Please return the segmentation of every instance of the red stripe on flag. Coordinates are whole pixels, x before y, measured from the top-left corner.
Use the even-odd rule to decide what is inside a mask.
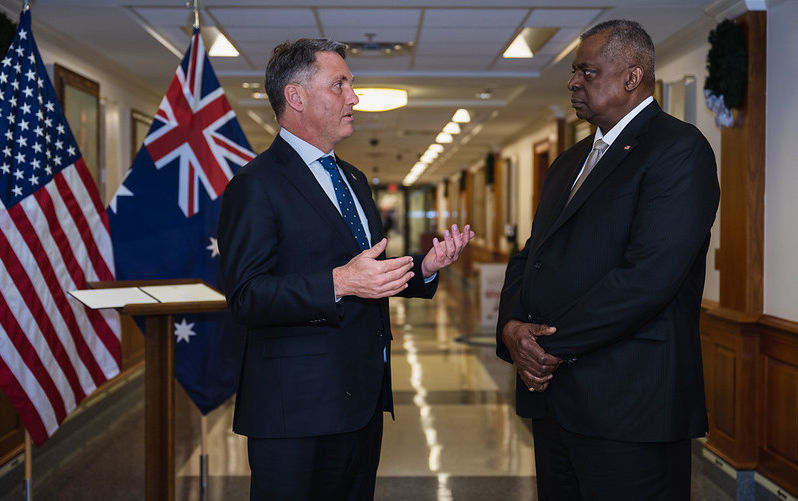
[[[104,258],[97,245],[97,243],[94,239],[87,219],[78,202],[65,179],[62,171],[57,174],[53,179],[63,202],[69,211],[76,226],[79,234],[83,240],[86,251],[91,262],[98,271],[98,275],[107,276],[111,276],[112,274],[106,263]],[[74,282],[81,287],[85,284],[85,277],[82,282]]]
[[[200,34],[197,32],[192,36],[191,56],[188,68],[188,74],[189,78],[188,85],[190,92],[194,99],[198,99],[199,92],[196,92],[195,86],[196,84],[196,75],[197,73],[196,68],[198,52],[198,46]]]
[[[37,446],[41,446],[48,438],[48,434],[43,422],[34,405],[9,367],[4,363],[0,363],[0,385],[28,431],[32,439]],[[5,314],[0,314],[0,318],[4,318]],[[59,424],[63,418],[58,418]]]
[[[64,204],[69,211],[85,246],[92,265],[97,272],[98,276],[113,276],[97,246],[97,242],[92,238],[88,223],[62,173],[58,173],[53,179]],[[121,358],[121,349],[119,339],[98,311],[85,308],[85,312],[94,329],[95,333],[106,348],[114,357],[119,365]],[[72,251],[66,236],[61,232],[62,238],[57,241],[63,259],[76,287],[81,288],[86,286],[86,273]],[[55,229],[60,229],[60,225],[48,193],[44,190],[39,190],[35,195],[47,218],[54,238],[56,234]],[[88,351],[88,355],[92,363],[84,360],[97,386],[108,380],[91,351],[85,343],[79,334],[72,337],[79,338]],[[81,350],[81,359],[85,359]]]
[[[55,332],[53,317],[59,313],[70,333],[79,331],[79,326],[64,291],[60,285],[61,281],[57,275],[21,204],[17,204],[8,212],[34,259],[55,304],[48,310],[42,302],[42,298],[38,296],[30,277],[23,267],[16,254],[4,256],[3,260],[19,291],[37,324],[61,370],[67,378],[77,403],[85,397],[85,392],[77,377],[76,370],[66,353],[65,348]],[[102,374],[81,336],[71,336],[74,341],[78,356],[94,377],[95,373]],[[38,202],[41,195],[47,190],[40,190],[35,194]],[[43,203],[50,204],[49,197]]]
[[[229,141],[226,137],[215,135],[213,137],[215,143],[220,146],[242,158],[246,163],[254,159],[254,155],[250,152],[242,148],[238,144]]]
[[[97,214],[100,218],[105,229],[110,234],[110,227],[107,212],[100,198],[99,191],[95,189],[89,189],[89,187],[94,187],[94,181],[88,168],[82,156],[74,164],[75,171],[79,176],[83,184],[86,188],[86,192],[89,196],[92,203]],[[99,280],[113,280],[113,275],[109,273],[107,276],[100,276]]]
[[[66,416],[66,410],[62,396],[46,368],[8,306],[7,302],[4,298],[0,303],[0,323],[23,360],[25,364],[34,375],[47,396],[59,421]],[[2,243],[2,257],[7,269],[22,297],[27,301],[26,294],[23,294],[23,288],[31,287],[30,282],[21,284],[15,279],[20,273],[18,269],[15,274],[8,266],[9,260],[13,259],[19,265],[17,258],[5,237],[4,233],[0,232],[0,243]],[[37,311],[31,311],[31,305],[27,304],[29,313],[38,321]],[[23,271],[20,275],[26,276]],[[12,259],[9,255],[13,255]]]

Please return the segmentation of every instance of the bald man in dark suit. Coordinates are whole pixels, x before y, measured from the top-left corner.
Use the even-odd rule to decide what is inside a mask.
[[[539,500],[688,500],[690,491],[690,438],[703,436],[707,428],[698,322],[705,275],[705,259],[720,195],[713,151],[697,128],[664,114],[652,97],[654,87],[654,44],[638,23],[616,20],[603,23],[582,34],[568,86],[577,116],[596,126],[598,131],[561,154],[549,169],[529,239],[522,252],[510,260],[502,292],[497,333],[497,354],[517,368],[517,413],[532,418]]]

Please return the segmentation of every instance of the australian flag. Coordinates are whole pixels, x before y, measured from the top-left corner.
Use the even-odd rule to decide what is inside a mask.
[[[216,230],[223,191],[236,170],[255,157],[213,71],[198,30],[195,29],[189,47],[161,103],[144,143],[110,204],[109,211],[111,231],[115,252],[117,279],[200,278],[218,288],[219,263]],[[176,377],[203,414],[207,414],[235,392],[243,347],[243,331],[234,325],[228,313],[179,316],[175,317]]]

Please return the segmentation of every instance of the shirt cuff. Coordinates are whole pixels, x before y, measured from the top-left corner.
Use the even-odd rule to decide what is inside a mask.
[[[437,276],[437,272],[434,273],[434,274],[429,277],[424,279],[424,283],[427,284],[428,284],[434,280],[435,280]]]

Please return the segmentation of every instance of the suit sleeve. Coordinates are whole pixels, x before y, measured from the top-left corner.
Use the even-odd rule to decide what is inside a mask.
[[[502,339],[502,332],[504,327],[509,321],[514,319],[526,322],[520,297],[522,288],[525,268],[532,239],[531,235],[523,249],[509,260],[505,275],[504,285],[501,291],[496,334],[497,356],[506,361],[512,363],[512,359],[508,350]]]
[[[224,288],[229,309],[238,323],[253,327],[306,324],[317,320],[336,327],[339,323],[339,317],[334,298],[334,289],[331,270],[277,275],[275,271],[278,247],[285,244],[280,237],[282,223],[269,199],[268,193],[258,176],[248,173],[248,175],[237,175],[229,183],[224,194],[219,221],[218,236]]]
[[[538,342],[547,352],[564,359],[574,358],[635,332],[672,302],[688,276],[697,259],[705,259],[701,253],[705,247],[718,205],[719,191],[714,155],[705,138],[697,134],[669,145],[652,165],[641,182],[636,213],[633,219],[629,239],[621,265],[611,270],[585,294],[566,307],[552,319],[557,331],[554,335],[539,338]]]

